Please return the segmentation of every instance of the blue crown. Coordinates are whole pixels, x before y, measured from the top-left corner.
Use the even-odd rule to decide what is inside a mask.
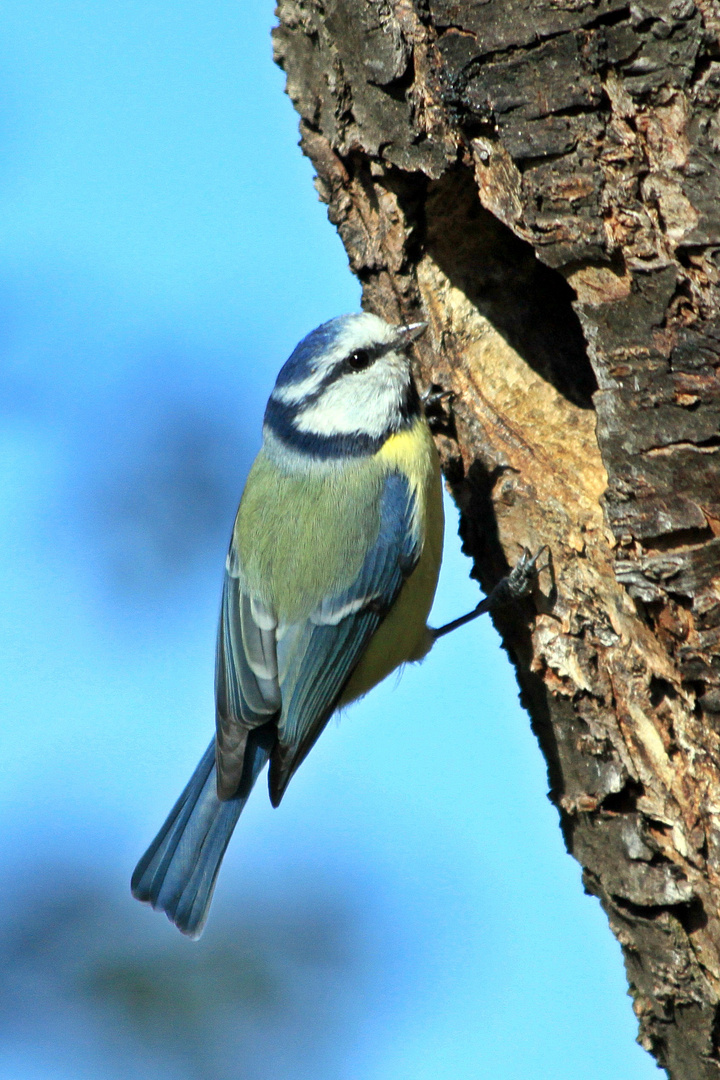
[[[294,350],[279,372],[276,382],[277,388],[300,382],[313,372],[313,361],[330,347],[350,321],[358,316],[350,314],[337,317],[324,323],[306,335]]]

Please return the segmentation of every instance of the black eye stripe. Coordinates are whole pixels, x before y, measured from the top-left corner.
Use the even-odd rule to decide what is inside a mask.
[[[388,343],[377,343],[355,349],[335,365],[318,386],[294,406],[296,411],[301,411],[317,403],[330,386],[349,374],[354,374],[371,366],[377,359],[391,351],[404,352],[404,346],[396,341],[392,341]],[[363,367],[353,368],[350,363],[350,358],[362,352],[369,357],[369,362]]]
[[[394,350],[401,351],[396,340],[388,343],[378,343],[355,349],[340,363],[333,374],[336,378],[348,372],[365,370],[382,356]],[[358,357],[362,358],[359,364],[353,361]]]

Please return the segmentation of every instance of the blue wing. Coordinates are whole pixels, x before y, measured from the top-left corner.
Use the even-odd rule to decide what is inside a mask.
[[[282,710],[278,722],[278,741],[272,753],[269,779],[270,795],[273,806],[278,804],[290,779],[326,724],[344,687],[370,639],[396,598],[405,579],[416,565],[420,552],[420,540],[415,527],[415,501],[405,477],[399,473],[390,473],[387,478],[381,495],[379,532],[357,578],[348,589],[324,600],[305,622],[286,627],[278,626],[276,634],[278,677],[282,700]]]
[[[326,598],[300,623],[280,624],[272,611],[244,589],[241,569],[229,558],[223,595],[216,669],[218,794],[221,799],[233,798],[243,782],[245,752],[249,733],[273,720],[277,723],[277,743],[272,753],[269,782],[271,801],[277,806],[290,778],[324,726],[363,651],[419,557],[419,540],[415,526],[415,503],[407,479],[398,472],[388,473],[380,497],[378,534],[354,583],[347,589]]]
[[[183,932],[198,937],[206,919],[217,875],[228,841],[258,775],[270,757],[270,798],[277,806],[290,779],[327,722],[346,683],[370,639],[419,558],[420,541],[414,529],[415,505],[406,480],[398,473],[388,475],[381,498],[379,532],[355,582],[349,589],[323,600],[306,621],[290,625],[278,625],[271,612],[243,590],[232,550],[224,584],[216,664],[217,733],[169,817],[132,875],[133,895],[166,913]]]

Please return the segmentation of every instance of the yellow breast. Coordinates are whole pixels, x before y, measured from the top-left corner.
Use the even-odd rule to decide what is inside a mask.
[[[389,470],[397,470],[407,477],[415,499],[417,533],[421,540],[421,553],[417,566],[404,584],[394,605],[377,630],[345,688],[339,704],[343,705],[366,693],[401,664],[423,658],[432,643],[427,628],[427,620],[434,597],[442,556],[443,534],[443,511],[441,477],[438,457],[428,426],[424,420],[418,420],[411,428],[390,437],[376,455],[377,460]]]

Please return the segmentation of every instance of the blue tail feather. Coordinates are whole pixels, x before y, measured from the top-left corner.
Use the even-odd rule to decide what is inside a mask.
[[[187,785],[155,839],[139,862],[132,876],[131,887],[133,896],[152,905],[154,909],[164,911],[182,932],[193,938],[199,937],[204,927],[221,863],[230,838],[254,784],[270,755],[270,742],[263,728],[250,733],[245,758],[244,777],[237,797],[220,802],[216,792],[215,740],[211,742]]]

